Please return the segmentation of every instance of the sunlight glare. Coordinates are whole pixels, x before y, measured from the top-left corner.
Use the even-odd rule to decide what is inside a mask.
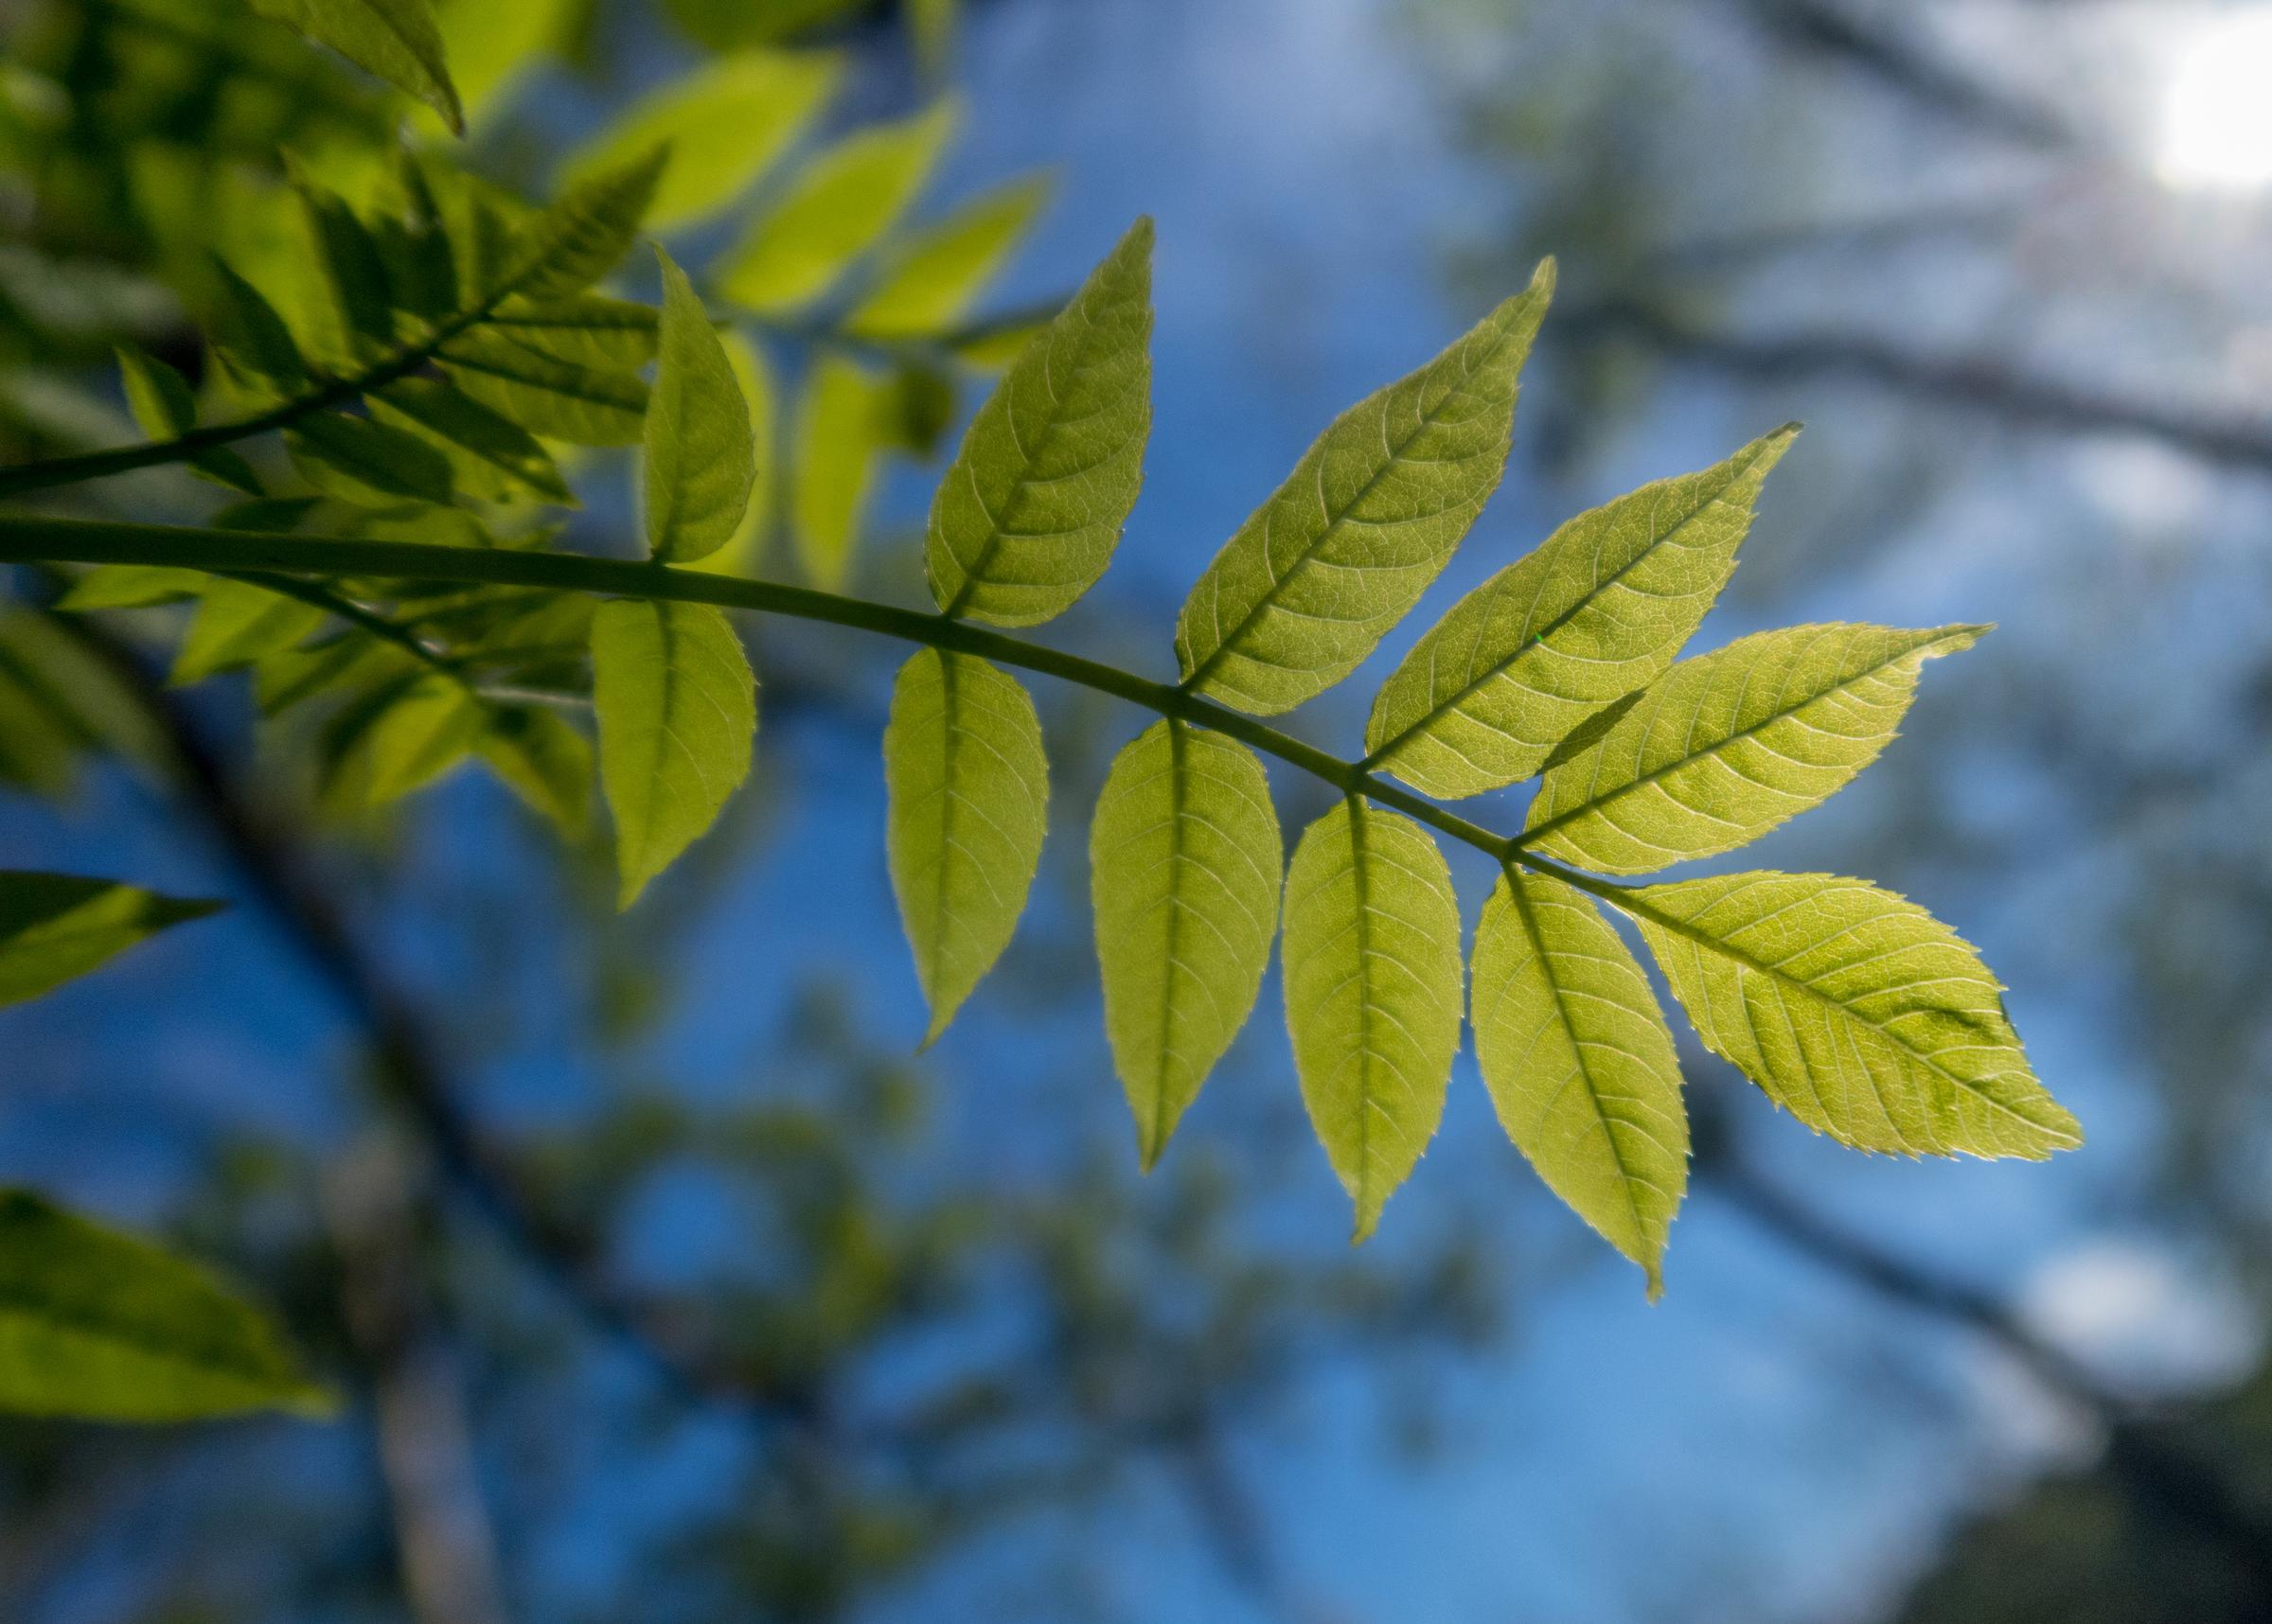
[[[2200,25],[2176,49],[2165,92],[2157,168],[2170,185],[2230,190],[2261,188],[2272,183],[2272,7],[2257,7],[2218,16]]]

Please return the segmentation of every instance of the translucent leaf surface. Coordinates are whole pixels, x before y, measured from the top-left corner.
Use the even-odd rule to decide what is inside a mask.
[[[1109,1035],[1119,1075],[1136,1121],[1141,1159],[1148,1170],[1253,1006],[1275,936],[1285,851],[1264,768],[1250,749],[1217,734],[1163,719],[1119,752],[1104,786],[1091,835],[1092,892]]]
[[[1831,795],[1867,766],[1894,736],[1926,660],[1969,647],[1986,628],[1977,626],[1911,630],[1829,624],[1760,633],[1673,667],[1590,746],[1560,760],[1548,771],[1526,820],[1525,845],[1601,873],[1636,874],[1734,849]]]
[[[933,596],[944,611],[1009,626],[1031,626],[1062,612],[1103,575],[1141,487],[1143,456],[1150,423],[1150,221],[1141,219],[1088,279],[1074,300],[1011,366],[974,419],[932,503],[924,556]]]
[[[1365,735],[1370,763],[1438,799],[1471,796],[1531,777],[1580,723],[1663,673],[1695,631],[1731,574],[1762,483],[1797,432],[1788,427],[1765,437],[1711,469],[1652,484],[1567,522],[1532,553],[1468,594],[1413,647],[1377,695]]]
[[[648,393],[646,383],[628,372],[580,365],[524,345],[499,333],[473,332],[451,342],[439,358],[454,382],[468,395],[535,433],[580,445],[606,446],[632,444],[641,437]]]
[[[978,298],[1023,238],[1050,194],[1047,181],[1031,177],[1000,186],[960,208],[942,221],[913,233],[890,252],[876,279],[845,321],[846,330],[858,336],[882,339],[944,335],[967,318]]]
[[[303,1376],[277,1326],[204,1269],[137,1239],[70,1214],[26,1192],[0,1192],[0,1411],[117,1421],[178,1421],[275,1407],[311,1415],[328,1409],[329,1399]]]
[[[781,314],[798,309],[825,292],[896,221],[918,193],[959,122],[959,109],[950,100],[914,118],[863,131],[825,151],[809,164],[778,204],[762,217],[717,269],[719,291],[730,300],[759,313]]]
[[[659,146],[646,152],[630,154],[620,165],[599,169],[566,185],[559,198],[534,218],[514,242],[501,287],[485,291],[487,294],[510,293],[540,305],[579,293],[619,265],[640,229],[672,155],[669,149]]]
[[[98,967],[116,954],[166,927],[209,915],[224,905],[216,902],[176,899],[102,879],[25,871],[0,871],[0,1005],[22,1002]]]
[[[444,56],[442,40],[428,0],[251,0],[255,10],[287,24],[431,107],[454,132],[463,134],[465,118]]]
[[[750,768],[756,722],[754,679],[736,631],[721,611],[708,606],[620,600],[601,605],[591,628],[601,778],[616,829],[621,907],[628,908],[653,878],[711,826]]]
[[[1689,1133],[1674,1041],[1645,977],[1627,947],[1583,893],[1550,876],[1515,870],[1502,874],[1482,912],[1474,944],[1471,997],[1478,1060],[1501,1125],[1546,1183],[1589,1225],[1646,1272],[1652,1296],[1661,1288],[1660,1259],[1686,1184]]]
[[[1507,301],[1431,362],[1342,413],[1305,454],[1284,485],[1245,521],[1201,576],[1180,613],[1176,647],[1186,686],[1251,713],[1269,715],[1290,709],[1344,678],[1413,605],[1468,531],[1501,477],[1509,450],[1519,372],[1552,293],[1552,262],[1542,265],[1527,291]]]
[[[404,499],[448,504],[455,493],[450,460],[428,439],[380,421],[330,412],[315,412],[302,415],[283,435],[296,469],[315,487],[349,501],[379,505]]]
[[[714,553],[733,537],[747,509],[755,474],[752,423],[741,388],[700,297],[679,267],[658,249],[664,287],[658,371],[644,429],[644,503],[648,545],[653,557],[667,563],[687,563]]]
[[[807,577],[825,590],[839,590],[846,583],[878,463],[895,437],[890,421],[897,399],[893,380],[842,356],[824,355],[816,359],[807,375],[796,421],[790,509],[794,545]]]
[[[1703,1041],[1803,1121],[1856,1149],[1912,1154],[2041,1158],[2081,1143],[2080,1127],[2036,1080],[2003,1008],[2000,986],[1969,945],[1912,902],[1864,882],[1833,875],[1745,873],[1624,891],[1616,904],[1634,918]]]
[[[654,360],[658,342],[658,313],[648,307],[598,294],[585,293],[543,303],[508,298],[485,324],[501,335],[538,351],[583,367],[633,373]]]
[[[222,671],[247,665],[272,653],[300,643],[324,624],[326,612],[314,606],[246,582],[209,577],[202,583],[199,606],[180,646],[169,678],[176,684],[193,683]]]
[[[661,232],[702,219],[729,204],[766,171],[829,99],[842,75],[842,61],[831,53],[758,51],[723,57],[662,88],[634,104],[569,160],[564,172],[569,181],[584,180],[668,142],[673,155],[648,213],[650,227]]]
[[[375,419],[417,436],[438,450],[448,463],[453,485],[463,494],[492,502],[536,499],[563,506],[576,503],[549,451],[525,429],[441,379],[417,376],[396,381],[367,400]]]
[[[892,881],[930,1013],[926,1044],[944,1033],[956,1011],[1009,944],[1038,866],[1046,827],[1047,767],[1039,723],[1031,697],[1015,679],[974,657],[925,648],[907,661],[896,680],[883,745],[889,809],[887,848]]]
[[[1459,913],[1447,865],[1430,838],[1411,821],[1352,799],[1334,808],[1306,830],[1288,867],[1285,903],[1284,981],[1295,1063],[1311,1122],[1356,1209],[1353,1240],[1373,1232],[1386,1199],[1412,1170],[1439,1122],[1461,1033],[1463,969]]]

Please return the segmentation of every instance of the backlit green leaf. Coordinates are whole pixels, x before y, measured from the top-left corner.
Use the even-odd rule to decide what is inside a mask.
[[[491,315],[487,325],[501,335],[535,350],[583,367],[634,373],[654,360],[657,347],[658,312],[647,306],[596,294],[585,293],[543,303],[509,298]]]
[[[576,503],[550,453],[528,431],[441,379],[417,376],[393,382],[368,399],[373,417],[434,446],[446,460],[453,484],[463,493],[486,501],[502,503],[531,498],[566,506]]]
[[[380,421],[328,412],[305,414],[283,436],[296,469],[315,487],[351,502],[378,504],[403,499],[447,504],[455,498],[450,460],[427,439]]]
[[[177,655],[169,679],[176,684],[190,684],[222,671],[250,664],[269,654],[298,644],[320,627],[327,617],[321,609],[249,583],[211,577],[204,582],[198,608]]]
[[[319,1415],[330,1406],[328,1397],[306,1379],[276,1325],[204,1268],[139,1240],[71,1214],[25,1191],[0,1192],[0,1411],[117,1421],[177,1421],[272,1408]]]
[[[380,354],[391,348],[396,339],[388,271],[373,238],[342,197],[304,183],[299,189],[318,263],[311,268],[331,303],[334,320],[352,355],[359,357]]]
[[[1225,544],[1195,588],[1180,615],[1176,646],[1186,687],[1260,715],[1288,711],[1345,677],[1412,607],[1464,537],[1501,477],[1507,458],[1521,367],[1552,294],[1552,261],[1541,264],[1527,291],[1508,300],[1428,365],[1374,394],[1338,417],[1303,456],[1293,472]]]
[[[741,332],[730,328],[719,335],[740,393],[751,429],[754,472],[751,493],[742,520],[723,547],[692,566],[703,572],[750,576],[759,574],[764,551],[774,527],[776,494],[775,477],[777,400],[772,372],[763,349]]]
[[[687,563],[716,552],[731,538],[747,511],[755,473],[753,428],[741,388],[703,305],[682,270],[658,247],[664,290],[659,364],[644,431],[644,494],[648,540],[652,556],[666,563]]]
[[[1141,219],[1092,274],[1069,306],[1015,362],[975,417],[933,501],[926,539],[925,561],[934,598],[944,610],[1006,626],[1032,626],[1064,611],[1103,575],[1139,493],[1150,415],[1150,221]]]
[[[1022,239],[1050,194],[1047,181],[1038,177],[1015,181],[990,191],[934,224],[914,233],[891,251],[876,280],[846,319],[845,329],[858,337],[881,339],[934,336],[947,333],[964,321],[978,298]]]
[[[423,788],[461,763],[473,748],[483,724],[483,709],[462,683],[439,673],[412,674],[380,687],[333,719],[322,744],[322,791],[328,804],[341,811],[374,810]]]
[[[574,155],[565,168],[567,179],[579,181],[668,142],[673,155],[648,211],[648,225],[659,232],[700,220],[724,207],[764,173],[831,97],[842,74],[842,62],[834,53],[755,51],[721,58],[644,97]]]
[[[657,147],[643,153],[629,153],[621,164],[598,169],[566,185],[559,199],[528,223],[515,240],[502,286],[488,291],[488,296],[509,293],[539,304],[563,299],[580,292],[619,265],[640,229],[672,155],[668,148]]]
[[[893,225],[918,193],[959,122],[959,108],[950,99],[914,118],[866,130],[838,144],[813,160],[776,206],[758,220],[735,250],[717,267],[719,290],[729,299],[758,313],[787,314],[819,297]]]
[[[1546,774],[1527,818],[1523,844],[1601,873],[1636,874],[1734,849],[1827,798],[1864,768],[1894,736],[1925,661],[1969,647],[1986,627],[1952,626],[1925,631],[1831,624],[1761,633],[1673,667],[1589,748],[1557,761]]]
[[[584,734],[559,714],[533,706],[500,706],[492,709],[474,746],[479,755],[530,808],[556,823],[571,838],[579,837],[589,824],[594,761],[591,746]]]
[[[155,565],[103,565],[88,571],[58,600],[58,609],[72,611],[150,607],[199,597],[212,578],[201,572]]]
[[[892,881],[931,1015],[925,1043],[935,1040],[1010,941],[1038,867],[1046,825],[1047,766],[1038,715],[1023,685],[981,659],[926,648],[908,660],[896,680],[883,744],[889,807],[887,850]]]
[[[2000,986],[1968,944],[1913,903],[1864,882],[1829,874],[1739,874],[1620,891],[1615,903],[1636,922],[1703,1040],[1802,1121],[1856,1149],[1912,1154],[2039,1158],[2081,1143],[2080,1127],[2036,1081],[2003,1008]]]
[[[1154,724],[1118,754],[1107,778],[1091,833],[1092,891],[1109,1033],[1117,1069],[1136,1121],[1142,1165],[1153,1166],[1180,1119],[1248,1016],[1257,995],[1276,931],[1284,850],[1267,779],[1254,753],[1239,743],[1171,719]]]
[[[1447,868],[1430,838],[1409,819],[1348,799],[1311,825],[1297,847],[1287,878],[1283,957],[1287,1009],[1296,1068],[1311,1123],[1355,1206],[1354,1241],[1371,1235],[1388,1195],[1410,1174],[1439,1122],[1461,1034],[1463,968],[1459,912]]]
[[[210,915],[224,905],[217,902],[175,899],[105,880],[27,871],[0,871],[0,1005],[22,1002],[97,968],[115,955],[165,927]]]
[[[228,266],[217,260],[211,266],[218,294],[210,331],[215,353],[239,388],[258,398],[284,398],[309,387],[310,370],[290,329],[265,295]]]
[[[1710,470],[1652,484],[1561,525],[1541,546],[1471,592],[1417,644],[1379,691],[1367,730],[1368,760],[1434,798],[1460,798],[1504,786],[1537,772],[1556,747],[1588,717],[1662,674],[1695,629],[1732,571],[1762,483],[1797,432],[1793,426],[1767,435]]]
[[[438,358],[461,391],[535,433],[578,445],[604,446],[631,444],[640,439],[648,393],[646,383],[629,372],[580,365],[518,344],[500,333],[473,332],[452,341]]]
[[[799,559],[808,579],[824,589],[838,590],[846,583],[879,460],[896,437],[892,424],[898,394],[891,380],[839,355],[824,354],[815,360],[807,376],[796,421],[793,483],[790,490],[791,532]]]
[[[445,60],[442,41],[428,0],[251,0],[255,10],[290,26],[429,106],[457,133],[465,132],[462,109]]]
[[[629,908],[648,883],[711,825],[750,769],[756,723],[754,678],[735,629],[720,610],[702,605],[619,600],[601,605],[593,621],[592,639],[601,777],[614,821],[621,887],[618,906]]]
[[[1686,1184],[1689,1133],[1674,1041],[1644,975],[1625,944],[1581,892],[1550,876],[1512,870],[1502,875],[1482,912],[1474,945],[1471,997],[1478,1060],[1502,1127],[1552,1190],[1647,1275],[1651,1296],[1661,1290],[1660,1259]]]

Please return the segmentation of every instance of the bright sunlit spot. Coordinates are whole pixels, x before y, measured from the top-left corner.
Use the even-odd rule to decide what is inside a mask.
[[[2173,185],[2234,190],[2272,186],[2272,6],[2227,14],[2203,23],[2177,47],[2165,93],[2157,165],[2160,177]]]

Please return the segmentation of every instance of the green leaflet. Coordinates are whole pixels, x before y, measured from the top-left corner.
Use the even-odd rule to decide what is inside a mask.
[[[719,334],[726,358],[741,395],[743,410],[750,426],[754,464],[752,487],[742,519],[724,545],[691,567],[703,572],[748,576],[758,574],[775,518],[776,393],[772,373],[762,347],[738,331],[730,329]]]
[[[1354,1242],[1372,1234],[1387,1197],[1412,1170],[1441,1119],[1450,1070],[1460,1045],[1463,964],[1458,906],[1445,861],[1430,838],[1409,819],[1348,799],[1312,824],[1297,847],[1287,877],[1283,957],[1286,1001],[1296,1068],[1312,1124],[1355,1208]]]
[[[1243,744],[1167,719],[1149,728],[1116,756],[1102,791],[1091,835],[1092,892],[1108,1026],[1115,1065],[1136,1121],[1141,1160],[1147,1171],[1253,1007],[1276,933],[1284,851],[1263,766]]]
[[[1432,362],[1348,409],[1319,437],[1280,488],[1245,521],[1199,578],[1180,617],[1176,644],[1185,687],[1259,715],[1287,711],[1346,677],[1415,603],[1460,543],[1500,481],[1508,455],[1519,373],[1552,294],[1554,269],[1547,260],[1523,294],[1511,298]]]
[[[1867,766],[1891,739],[1914,694],[1922,662],[1969,647],[1987,628],[1979,626],[1904,631],[1867,626],[1827,625],[1759,633],[1676,666],[1589,747],[1560,760],[1547,772],[1528,815],[1522,844],[1605,874],[1637,874],[1737,848],[1837,791]]]
[[[503,284],[485,292],[490,299],[512,293],[540,305],[577,294],[617,266],[640,230],[671,155],[669,148],[661,146],[568,185],[559,199],[531,221],[514,242]]]
[[[339,52],[343,56],[432,108],[455,134],[464,134],[464,115],[445,60],[442,41],[428,0],[252,0],[253,9]]]
[[[212,346],[232,382],[257,399],[282,399],[306,389],[310,382],[310,371],[292,332],[266,296],[227,265],[215,258],[210,265],[218,295],[210,328]]]
[[[455,496],[450,459],[430,440],[382,422],[329,412],[304,414],[283,436],[295,468],[312,486],[353,503],[379,505],[404,499],[448,505]]]
[[[2003,1008],[2000,986],[1968,944],[1913,903],[1867,883],[1834,875],[1747,873],[1619,891],[1611,900],[1635,920],[1704,1042],[1808,1125],[1859,1150],[2039,1159],[2082,1143],[2080,1127],[2036,1081]]]
[[[322,796],[331,808],[344,812],[379,809],[433,783],[464,760],[474,745],[483,724],[483,709],[461,682],[422,670],[383,684],[342,712],[328,727],[320,745]]]
[[[844,321],[844,329],[855,336],[875,339],[930,337],[944,334],[966,319],[975,302],[1022,239],[1050,195],[1050,185],[1041,177],[1016,180],[989,191],[935,224],[912,234],[890,252],[875,281]]]
[[[162,775],[173,760],[169,742],[127,678],[53,615],[27,609],[0,609],[0,782],[59,798],[70,790],[80,757],[108,754]]]
[[[1661,1291],[1660,1259],[1686,1184],[1689,1133],[1673,1038],[1640,964],[1582,892],[1550,876],[1508,869],[1484,907],[1474,944],[1471,997],[1478,1062],[1502,1127],[1550,1188],[1646,1275],[1652,1299]]]
[[[647,532],[651,555],[662,563],[685,563],[714,554],[732,538],[747,511],[755,475],[753,430],[742,389],[704,308],[683,271],[658,247],[664,291],[657,377],[644,426],[644,488]]]
[[[909,659],[896,679],[883,749],[889,808],[887,851],[892,882],[931,1015],[925,1044],[935,1041],[1010,941],[1038,867],[1046,826],[1047,765],[1039,723],[1029,695],[1017,680],[974,657],[924,648]]]
[[[1104,574],[1141,487],[1143,454],[1150,425],[1150,274],[1153,224],[1142,218],[1090,276],[1073,300],[1014,363],[976,415],[932,502],[924,556],[933,596],[944,611],[1011,627],[1034,625],[1064,611]]]
[[[76,612],[106,609],[145,608],[200,597],[212,578],[200,572],[157,565],[106,565],[96,567],[76,580],[56,605],[59,609]]]
[[[445,457],[453,485],[464,493],[485,501],[503,503],[533,498],[559,505],[578,505],[549,452],[529,432],[440,378],[415,377],[397,380],[367,399],[374,418],[430,444]]]
[[[832,96],[843,71],[841,58],[831,53],[796,53],[756,50],[719,59],[642,98],[569,159],[563,172],[570,181],[582,180],[667,143],[674,154],[648,210],[648,224],[657,232],[702,220],[727,205],[764,173]]]
[[[355,360],[384,352],[394,347],[396,337],[388,270],[374,239],[343,198],[303,182],[298,187],[317,261],[310,270],[319,278],[346,353]]]
[[[585,292],[542,304],[517,298],[505,301],[485,324],[502,336],[544,354],[584,367],[621,372],[635,372],[655,359],[658,342],[658,312],[644,305]]]
[[[305,1378],[276,1325],[202,1267],[133,1237],[75,1216],[25,1191],[0,1191],[0,1411],[117,1421],[177,1421],[273,1408],[317,1416],[330,1409],[330,1398]]]
[[[786,314],[819,297],[891,227],[916,196],[960,121],[959,106],[945,99],[917,117],[863,131],[824,152],[807,168],[779,204],[758,219],[737,246],[716,268],[718,290],[727,298],[760,314]]]
[[[517,0],[513,5],[500,5],[491,0],[435,0],[436,18],[470,127],[479,129],[487,113],[506,105],[526,75],[550,57],[561,55],[575,24],[576,0]]]
[[[629,909],[648,884],[711,826],[750,768],[756,723],[754,678],[735,629],[719,610],[702,605],[613,600],[599,607],[591,633],[602,784],[615,821],[621,908]]]
[[[895,438],[891,423],[899,395],[894,381],[839,355],[825,354],[814,360],[806,379],[796,419],[793,483],[790,489],[791,531],[798,557],[808,579],[825,590],[840,590],[847,580],[877,465]]]
[[[532,706],[500,706],[492,708],[474,744],[478,754],[526,805],[558,825],[569,838],[580,837],[590,822],[593,753],[585,735],[556,713]]]
[[[628,445],[640,440],[648,396],[647,384],[628,372],[579,365],[513,341],[503,334],[476,331],[451,341],[437,359],[462,392],[537,434],[586,446]]]
[[[321,627],[326,618],[324,609],[251,583],[223,578],[208,578],[201,583],[200,604],[177,653],[169,679],[175,685],[188,685],[217,673],[253,663],[271,653],[293,646]]]
[[[211,914],[225,905],[218,902],[175,899],[104,880],[26,871],[0,871],[0,1006],[25,1001],[98,967],[116,954],[162,929]]]
[[[186,380],[173,367],[134,348],[120,347],[116,352],[129,410],[145,435],[154,442],[177,438],[196,426],[197,413],[193,395]],[[189,464],[197,472],[214,482],[257,497],[263,493],[257,475],[237,450],[224,446],[209,448],[193,455]]]
[[[1471,592],[1415,645],[1378,692],[1367,729],[1368,768],[1389,770],[1430,797],[1452,800],[1504,786],[1535,774],[1573,730],[1603,708],[1660,677],[1695,631],[1731,574],[1762,484],[1798,432],[1795,424],[1763,437],[1711,469],[1649,485],[1563,524],[1538,548]]]

